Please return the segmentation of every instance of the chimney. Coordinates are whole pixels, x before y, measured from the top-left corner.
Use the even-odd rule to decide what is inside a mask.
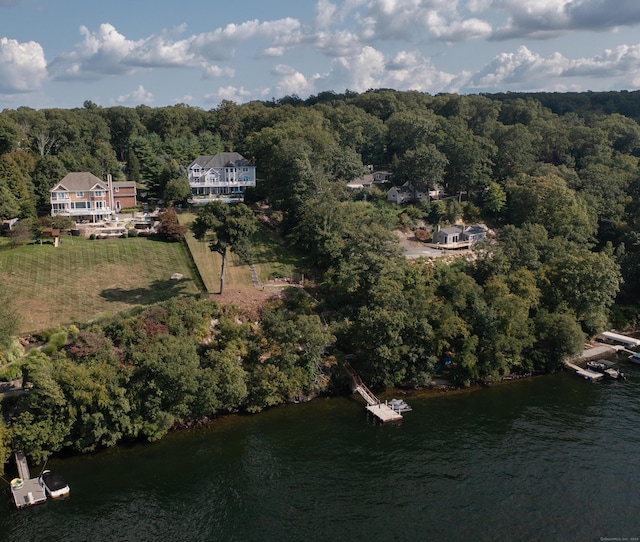
[[[109,199],[109,203],[111,214],[113,214],[115,209],[114,195],[113,188],[112,176],[111,174],[107,174],[107,180]]]

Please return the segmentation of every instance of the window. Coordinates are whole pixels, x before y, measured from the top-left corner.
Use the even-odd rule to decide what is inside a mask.
[[[82,191],[77,191],[76,193],[76,197],[80,198],[84,197],[84,192]]]
[[[105,195],[105,191],[101,190],[98,190],[94,192],[94,197],[104,197]]]
[[[119,187],[115,187],[115,189],[114,189],[117,194],[119,191]]]

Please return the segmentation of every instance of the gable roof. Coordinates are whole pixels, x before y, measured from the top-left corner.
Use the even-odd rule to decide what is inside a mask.
[[[199,156],[188,166],[191,168],[197,165],[204,169],[230,167],[244,167],[253,166],[252,163],[237,152],[223,152],[215,155]]]
[[[51,191],[54,191],[62,189],[70,191],[87,191],[92,189],[97,186],[103,190],[107,190],[107,184],[102,181],[90,172],[73,172],[66,175],[57,185],[53,187]]]

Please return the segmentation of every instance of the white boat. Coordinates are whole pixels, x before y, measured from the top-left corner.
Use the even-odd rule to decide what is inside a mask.
[[[600,359],[595,361],[588,361],[586,365],[587,365],[588,369],[601,373],[602,373],[611,378],[617,379],[619,378],[624,379],[625,377],[621,371],[615,367],[616,363],[612,361],[604,359]]]
[[[53,499],[67,497],[71,490],[62,476],[49,470],[44,470],[40,476],[40,481],[48,496]]]
[[[393,399],[387,402],[388,406],[392,408],[395,411],[400,413],[404,412],[408,412],[413,409],[403,400],[399,399]]]
[[[640,364],[640,352],[636,353],[635,353],[627,358],[627,359],[633,363]]]
[[[608,368],[604,370],[605,374],[610,377],[616,379],[620,378],[621,379],[625,379],[625,377],[624,373],[623,373],[617,369],[613,368]]]

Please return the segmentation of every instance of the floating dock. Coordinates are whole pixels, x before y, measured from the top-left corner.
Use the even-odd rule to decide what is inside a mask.
[[[47,498],[45,491],[38,478],[31,478],[27,460],[25,454],[21,451],[15,452],[15,459],[18,472],[18,478],[11,480],[11,491],[16,507],[19,509],[45,502]]]

